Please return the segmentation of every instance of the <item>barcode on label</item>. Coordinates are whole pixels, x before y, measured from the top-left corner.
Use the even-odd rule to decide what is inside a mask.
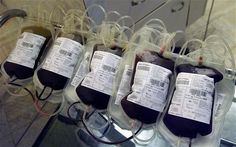
[[[190,93],[193,95],[199,96],[203,96],[206,97],[207,93],[207,92],[199,90],[194,89],[190,89]]]
[[[103,70],[110,72],[111,72],[115,73],[116,69],[107,65],[103,65],[102,68],[103,66]]]
[[[138,66],[137,69],[140,70],[149,71],[150,69],[150,67],[146,66]]]
[[[93,57],[95,59],[97,59],[102,60],[103,58],[103,56],[95,54]]]
[[[160,87],[164,87],[165,83],[154,79],[150,79],[150,83],[153,85],[160,86]]]
[[[178,80],[176,84],[189,85],[189,81],[183,80],[179,80],[179,82]]]
[[[60,50],[59,53],[63,55],[66,55],[71,57],[72,55],[72,53],[65,50]]]
[[[33,48],[34,45],[26,42],[22,42],[22,46],[30,48]]]

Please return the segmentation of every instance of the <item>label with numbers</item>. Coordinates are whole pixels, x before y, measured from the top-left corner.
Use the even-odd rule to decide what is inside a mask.
[[[198,74],[188,73],[187,73],[182,72],[178,74],[176,81],[176,89],[174,93],[168,113],[169,114],[189,119],[208,124],[210,124],[211,114],[213,99],[213,94],[215,86],[214,83],[214,79],[207,76]]]
[[[162,112],[165,106],[167,94],[168,92],[170,80],[170,76],[172,73],[170,70],[155,64],[144,62],[139,62],[137,63],[136,72],[134,78],[134,83],[132,86],[132,93],[128,96],[127,100],[136,104],[152,109],[156,111]]]
[[[102,51],[95,51],[91,62],[91,72],[87,74],[83,81],[81,85],[100,92],[110,95],[112,94],[113,82],[115,78],[116,71],[120,62],[121,58],[121,57],[118,56],[108,52]]]
[[[10,62],[21,65],[26,67],[33,68],[35,64],[35,60],[36,60],[43,45],[46,39],[45,37],[35,34],[27,32],[25,32],[21,34],[17,41],[16,46],[10,54],[7,59],[8,62]]]
[[[129,94],[131,86],[130,83],[131,85],[132,74],[132,72],[133,74],[132,69],[130,65],[125,65],[125,68],[123,73],[122,76],[120,84],[118,90],[116,97],[115,103],[116,105],[120,105],[120,103],[121,99],[125,97],[125,96]]]
[[[58,37],[60,38],[57,38],[48,55],[46,58],[46,60],[41,68],[47,70],[66,77],[70,79],[72,75],[75,67],[78,61],[78,59],[80,55],[81,52],[82,54],[82,46],[80,43],[70,39],[62,37]]]

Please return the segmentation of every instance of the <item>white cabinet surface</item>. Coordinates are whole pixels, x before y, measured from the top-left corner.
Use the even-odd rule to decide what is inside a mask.
[[[85,8],[87,8],[92,5],[97,4],[103,6],[106,11],[116,11],[123,15],[127,15],[131,16],[136,24],[135,28],[137,29],[141,27],[145,22],[153,18],[157,18],[161,19],[165,22],[167,26],[169,31],[184,30],[188,24],[192,23],[196,20],[201,16],[202,16],[205,10],[206,0],[84,0]],[[99,22],[103,17],[102,13],[95,10],[88,13],[95,21]]]

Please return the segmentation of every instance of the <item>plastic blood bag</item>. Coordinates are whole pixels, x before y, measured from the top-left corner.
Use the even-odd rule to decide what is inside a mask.
[[[37,26],[30,26],[28,27],[24,27],[21,32],[22,32],[17,41],[16,46],[2,65],[2,70],[10,77],[15,77],[18,79],[26,79],[32,77],[37,66],[40,58],[44,50],[47,43],[51,37],[51,32],[47,29],[43,27]]]
[[[97,49],[94,51],[90,66],[91,71],[87,74],[81,83],[76,89],[76,92],[78,96],[83,103],[87,105],[90,105],[97,109],[106,109],[111,95],[112,93],[113,82],[114,82],[116,72],[120,62],[122,54],[122,48],[116,46],[109,49]]]
[[[167,128],[175,135],[181,137],[195,138],[198,133],[204,136],[210,134],[212,130],[212,119],[214,102],[215,96],[214,94],[215,84],[223,79],[223,75],[220,72],[213,68],[207,67],[202,65],[194,66],[190,64],[181,64],[176,67],[177,79],[176,78],[175,89],[171,101],[170,105],[163,119],[163,121]]]
[[[66,34],[62,33],[55,41],[51,49],[46,57],[45,61],[42,66],[37,72],[37,76],[40,83],[46,87],[49,87],[54,90],[60,90],[64,88],[68,79],[71,78],[74,69],[81,55],[83,50],[82,41],[82,36],[79,34]]]
[[[130,118],[138,120],[146,124],[150,124],[155,123],[160,112],[162,112],[165,106],[166,99],[169,87],[170,81],[171,76],[174,69],[174,61],[163,57],[156,52],[152,51],[144,51],[136,55],[134,70],[135,69],[132,80],[132,92],[127,96],[121,100],[121,105],[124,111]]]

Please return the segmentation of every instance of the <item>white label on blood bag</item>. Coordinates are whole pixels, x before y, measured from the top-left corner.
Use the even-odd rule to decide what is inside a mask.
[[[162,112],[164,108],[166,100],[168,90],[170,81],[169,77],[172,73],[170,70],[160,66],[149,63],[143,62],[138,62],[136,69],[136,72],[134,78],[134,83],[132,86],[132,93],[128,96],[127,100],[136,104],[152,109],[156,111]]]
[[[26,67],[33,68],[35,64],[35,60],[36,60],[41,49],[46,39],[45,37],[35,34],[27,32],[23,32],[25,33],[22,33],[17,41],[16,46],[10,54],[7,59],[8,62],[10,62],[21,65]]]
[[[122,76],[120,84],[118,90],[116,97],[115,103],[116,105],[120,105],[120,103],[121,99],[125,97],[125,96],[129,94],[131,86],[130,83],[131,85],[132,73],[132,69],[130,65],[125,65],[125,68],[123,73]]]
[[[62,37],[58,37],[60,38],[57,38],[48,55],[42,67],[44,69],[69,78],[71,78],[74,69],[78,61],[79,56],[82,51],[82,46],[80,43],[70,39]]]
[[[95,51],[91,62],[91,72],[87,74],[83,81],[81,85],[88,88],[110,95],[112,94],[113,82],[115,78],[116,71],[118,67],[121,57],[118,56],[108,52],[100,51]]]
[[[71,85],[75,87],[77,87],[81,82],[85,76],[89,71],[89,62],[90,56],[89,54],[85,54],[84,60],[82,61],[72,80]]]
[[[178,116],[180,117],[189,119],[208,124],[210,124],[212,105],[213,101],[214,83],[214,79],[207,76],[198,74],[186,73],[182,72],[178,74],[176,81],[176,89],[174,93],[168,113],[172,115]]]

